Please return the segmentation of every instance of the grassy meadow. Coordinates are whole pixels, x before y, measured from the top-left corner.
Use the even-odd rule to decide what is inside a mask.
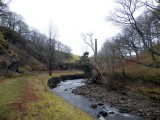
[[[47,85],[47,80],[51,77],[58,76],[66,74],[72,74],[79,73],[75,71],[73,72],[69,71],[65,71],[63,72],[55,72],[54,71],[53,76],[49,76],[48,73],[40,73],[29,75],[19,76],[11,78],[0,78],[0,119],[3,120],[55,120],[91,120],[96,119],[91,116],[75,107],[67,102],[63,99],[50,90]]]

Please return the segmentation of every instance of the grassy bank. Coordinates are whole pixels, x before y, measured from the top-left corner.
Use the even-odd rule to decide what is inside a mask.
[[[135,76],[134,74],[130,74],[128,73],[124,75],[121,73],[106,73],[108,74],[104,74],[106,78],[109,82],[107,85],[108,89],[120,92],[124,92],[128,93],[133,94],[146,100],[150,100],[156,102],[160,102],[160,89],[159,78],[154,76],[149,75],[141,76]]]
[[[90,120],[95,119],[86,113],[78,109],[64,100],[49,89],[47,85],[47,81],[50,77],[47,73],[40,73],[42,74],[28,75],[27,75],[15,78],[5,78],[0,80],[0,97],[1,95],[0,102],[0,119],[8,120],[12,120],[14,119],[19,120],[23,119],[24,120],[37,120],[35,119],[42,120],[82,120],[80,119],[86,120]],[[75,74],[75,72],[73,73],[65,71],[66,72],[57,72],[51,77],[55,76],[58,76],[64,74]]]

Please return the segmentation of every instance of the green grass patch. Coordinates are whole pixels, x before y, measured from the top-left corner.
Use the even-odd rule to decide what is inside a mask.
[[[36,102],[32,102],[28,104],[28,115],[24,118],[27,120],[33,120],[37,119],[42,120],[82,120],[93,120],[94,118],[90,116],[86,113],[82,111],[70,104],[60,97],[50,90],[47,85],[47,82],[50,77],[49,75],[43,74],[44,75],[39,75],[35,77],[31,77],[33,78],[30,80],[38,91],[37,93],[40,97],[40,100]],[[70,74],[66,72],[63,73],[55,73],[52,77],[54,76],[58,76],[66,74]],[[73,74],[75,73],[70,73]]]
[[[62,98],[50,90],[47,85],[47,82],[50,77],[52,77],[69,74],[73,74],[82,73],[78,71],[71,72],[73,71],[65,71],[63,72],[53,72],[53,76],[49,76],[48,73],[34,74],[36,75],[21,76],[17,78],[8,78],[2,82],[0,84],[0,97],[1,95],[0,102],[0,119],[13,120],[16,116],[16,120],[22,120],[20,119],[27,120],[77,120],[92,120],[96,119],[89,115],[85,112],[80,110],[66,101]],[[27,83],[30,87],[27,89],[33,88],[34,90],[32,91],[30,90],[31,93],[35,93],[38,97],[35,101],[31,99],[30,101],[30,97],[29,95],[29,99],[25,101],[22,96],[24,96],[24,87]],[[13,109],[12,103],[18,103],[20,102],[22,103],[26,106],[23,114],[23,110]],[[27,98],[27,94],[25,94],[25,98]],[[23,102],[20,101],[22,100]]]
[[[80,56],[76,55],[71,54],[73,55],[70,56],[72,57],[64,61],[64,63],[74,63],[80,60]]]
[[[20,96],[22,96],[22,90],[24,82],[23,80],[17,79],[9,79],[11,80],[6,79],[4,82],[0,83],[0,119],[9,119],[9,120],[13,119],[15,112],[12,108],[12,104],[17,101]]]

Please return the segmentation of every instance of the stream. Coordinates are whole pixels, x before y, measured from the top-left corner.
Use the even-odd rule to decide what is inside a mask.
[[[75,80],[69,80],[59,83],[57,87],[53,89],[54,92],[72,104],[84,111],[85,111],[93,116],[97,118],[97,114],[98,115],[100,111],[105,111],[111,114],[109,114],[105,117],[100,117],[104,120],[141,120],[141,119],[135,116],[129,114],[123,113],[119,113],[119,110],[108,105],[107,104],[101,105],[97,102],[90,101],[86,98],[80,95],[76,95],[72,93],[72,90],[79,86],[81,86],[85,84],[85,80],[83,79],[79,79]],[[92,108],[91,105],[96,105],[96,108]]]

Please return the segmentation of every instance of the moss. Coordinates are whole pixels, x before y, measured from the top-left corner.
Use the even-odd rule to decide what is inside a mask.
[[[9,46],[8,42],[4,39],[4,37],[0,31],[0,49],[3,49],[1,48],[5,49],[9,47]]]

